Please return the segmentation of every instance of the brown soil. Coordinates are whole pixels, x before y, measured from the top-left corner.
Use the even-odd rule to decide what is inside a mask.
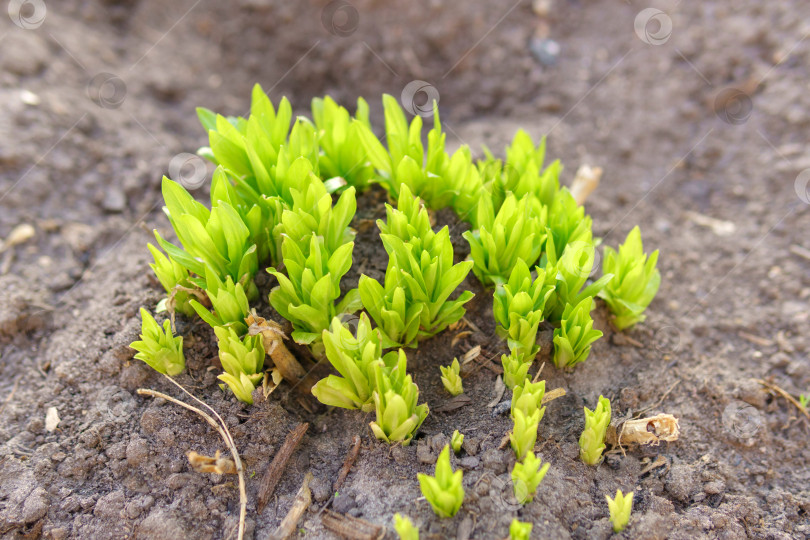
[[[425,537],[504,538],[513,517],[534,522],[536,538],[609,538],[605,494],[634,490],[637,497],[627,538],[805,538],[810,536],[810,454],[808,422],[792,404],[753,381],[764,378],[794,395],[810,393],[810,281],[808,197],[796,175],[810,167],[807,151],[810,5],[800,0],[777,2],[740,1],[654,2],[666,16],[648,27],[647,41],[655,41],[672,21],[672,34],[658,45],[643,42],[632,23],[647,3],[559,0],[511,3],[472,1],[452,6],[428,1],[397,5],[355,0],[330,27],[322,22],[326,2],[96,1],[47,2],[43,25],[26,30],[0,16],[0,239],[21,224],[34,225],[35,237],[0,252],[0,535],[10,538],[232,538],[239,510],[234,478],[193,474],[184,455],[189,449],[208,455],[224,449],[218,435],[190,412],[134,393],[141,386],[177,394],[172,386],[133,357],[128,345],[139,333],[138,307],[155,305],[161,294],[147,267],[150,228],[169,226],[160,212],[159,180],[173,156],[206,143],[193,111],[198,104],[233,115],[246,113],[251,85],[260,81],[276,100],[286,94],[303,113],[311,97],[329,93],[349,106],[359,94],[369,99],[378,126],[380,93],[399,94],[416,78],[434,83],[451,140],[501,150],[518,127],[549,138],[549,153],[566,163],[565,182],[582,162],[605,168],[603,183],[587,203],[596,234],[615,247],[634,224],[641,224],[646,246],[661,248],[662,286],[645,323],[624,338],[607,327],[605,305],[597,307],[597,324],[606,331],[587,362],[570,374],[544,367],[548,388],[564,387],[568,395],[550,404],[541,425],[539,454],[552,465],[534,501],[521,509],[507,498],[511,451],[497,449],[510,421],[490,411],[495,375],[484,367],[463,381],[472,403],[447,414],[434,411],[447,401],[437,368],[480,343],[485,358],[497,358],[506,348],[494,335],[489,295],[470,277],[465,284],[477,294],[467,316],[482,331],[452,346],[449,331],[409,354],[409,364],[432,411],[412,446],[389,448],[370,437],[367,415],[341,410],[308,414],[284,385],[266,402],[252,407],[237,402],[215,385],[213,334],[204,324],[180,321],[189,369],[178,380],[224,416],[248,467],[248,531],[265,539],[287,512],[306,472],[313,472],[313,505],[299,524],[301,537],[331,538],[319,515],[354,434],[363,437],[363,450],[331,507],[391,529],[394,512],[409,514]],[[592,407],[600,393],[611,398],[616,417],[644,410],[672,413],[680,419],[680,441],[612,457],[595,469],[576,459],[583,404]],[[438,520],[420,496],[415,473],[432,471],[437,449],[456,428],[468,436],[455,466],[465,468],[466,503],[454,519]],[[312,424],[265,512],[254,512],[259,479],[289,430],[302,420]],[[379,275],[386,263],[372,228],[359,235],[354,267]],[[552,38],[561,48],[555,65],[542,65],[530,53],[531,37]],[[379,191],[363,196],[356,223],[383,215]],[[466,255],[461,225],[446,211],[436,219],[451,226],[459,258]],[[46,411],[53,406],[61,418],[56,431],[45,431]],[[545,329],[539,362],[550,359],[550,331]],[[101,94],[97,73],[109,73]]]

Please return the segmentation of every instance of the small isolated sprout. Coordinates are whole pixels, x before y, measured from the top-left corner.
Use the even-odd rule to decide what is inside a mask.
[[[373,365],[375,377],[375,389],[372,396],[374,401],[376,413],[376,421],[369,423],[372,431],[377,439],[390,443],[400,443],[407,446],[429,412],[427,404],[417,405],[419,390],[416,384],[412,382],[412,377],[406,373],[406,356],[403,350],[399,348],[396,365],[392,368],[387,368],[381,361]]]
[[[802,407],[802,408],[807,409],[808,405],[809,402],[810,404],[810,396],[803,394],[799,396],[799,401]]]
[[[509,534],[510,540],[530,540],[531,536],[531,532],[533,528],[533,524],[530,522],[521,522],[516,518],[510,523]]]
[[[460,366],[457,358],[455,358],[450,366],[440,366],[441,375],[441,380],[445,389],[452,395],[456,396],[464,392],[463,385],[460,373]]]
[[[457,430],[455,430],[451,438],[451,446],[455,454],[458,454],[461,450],[464,438],[464,435]]]
[[[522,462],[516,462],[513,468],[511,475],[516,499],[522,504],[532,501],[535,493],[551,465],[547,463],[542,465],[542,460],[536,456],[533,452],[529,451]]]
[[[611,407],[610,402],[607,398],[600,396],[596,408],[592,411],[586,407],[584,408],[585,418],[585,428],[579,440],[580,454],[582,461],[589,465],[598,465],[601,461],[603,452],[605,448],[605,435],[611,419]]]
[[[646,317],[643,313],[656,295],[660,284],[661,276],[656,267],[659,251],[655,251],[648,257],[644,254],[640,230],[638,225],[631,230],[626,239],[617,252],[609,247],[605,247],[603,269],[606,274],[612,273],[613,277],[608,284],[598,295],[603,298],[614,315],[612,322],[619,331],[624,330],[644,321]]]
[[[419,530],[412,522],[409,517],[401,515],[399,512],[394,515],[394,527],[400,539],[401,540],[419,540]]]
[[[462,485],[463,475],[462,470],[453,471],[450,463],[449,446],[445,445],[438,458],[435,469],[435,475],[431,476],[421,473],[417,475],[422,493],[430,504],[437,515],[444,518],[454,516],[461,507],[464,497],[464,490]]]
[[[615,498],[613,499],[606,495],[606,499],[609,507],[610,519],[613,525],[614,532],[618,533],[624,530],[628,524],[632,510],[633,498],[634,492],[623,495],[622,490],[617,490]]]
[[[511,445],[518,460],[523,460],[527,453],[533,449],[536,442],[539,423],[544,414],[545,408],[541,406],[545,390],[545,380],[536,383],[526,380],[523,386],[516,386],[513,392],[511,407],[511,412],[513,423],[513,429],[509,436]]]
[[[177,375],[185,369],[185,361],[183,351],[183,336],[174,337],[171,328],[171,324],[169,320],[164,321],[162,331],[160,326],[147,310],[141,307],[142,327],[141,340],[134,342],[129,346],[139,352],[133,357],[143,361],[158,372],[171,376]]]

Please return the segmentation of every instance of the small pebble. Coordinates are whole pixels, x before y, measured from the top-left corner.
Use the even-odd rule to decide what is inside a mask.
[[[529,50],[536,61],[545,66],[551,66],[557,63],[561,50],[560,44],[552,39],[539,39],[533,36],[529,43]]]

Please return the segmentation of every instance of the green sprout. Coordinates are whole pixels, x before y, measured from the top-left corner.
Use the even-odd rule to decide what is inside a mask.
[[[361,276],[358,288],[362,304],[381,330],[384,348],[395,347],[414,347],[417,340],[429,338],[461,319],[465,312],[464,306],[474,295],[469,291],[464,291],[454,301],[448,298],[466,277],[474,263],[469,261],[453,264],[453,250],[448,227],[444,227],[437,233],[430,229],[427,214],[419,200],[411,197],[408,186],[401,186],[399,209],[387,208],[389,223],[378,222],[382,232],[380,236],[389,258],[384,287],[377,281],[366,276]]]
[[[419,530],[412,522],[409,517],[401,515],[399,512],[394,515],[394,528],[398,535],[400,540],[419,540]]]
[[[591,345],[604,334],[600,331],[593,328],[593,320],[590,314],[593,304],[593,297],[585,297],[576,306],[568,304],[562,315],[561,326],[553,331],[553,342],[555,347],[553,361],[557,368],[570,368],[586,360],[590,353]]]
[[[451,438],[451,446],[455,454],[458,454],[461,450],[464,438],[464,435],[457,430],[455,430]]]
[[[437,107],[434,103],[433,128],[428,132],[426,156],[422,140],[422,118],[417,114],[408,126],[405,115],[396,98],[386,94],[383,98],[386,131],[385,138],[388,150],[382,145],[367,123],[355,119],[354,125],[358,126],[358,133],[370,160],[380,176],[380,181],[394,199],[399,199],[402,184],[408,186],[410,192],[420,196],[430,208],[437,210],[449,205],[453,197],[452,190],[440,175],[448,158],[444,148],[446,135],[442,133]]]
[[[531,532],[533,528],[533,524],[530,522],[521,522],[515,517],[510,524],[509,533],[510,540],[530,540],[531,536]]]
[[[309,237],[298,242],[291,237],[285,237],[282,246],[283,261],[286,268],[286,275],[274,268],[267,269],[278,281],[278,285],[270,292],[269,299],[272,306],[283,317],[292,323],[293,328],[292,337],[297,343],[310,345],[319,343],[322,338],[322,332],[330,328],[331,321],[337,316],[346,313],[352,313],[360,307],[359,296],[356,289],[347,292],[342,300],[335,304],[340,295],[340,280],[351,267],[354,242],[342,244],[330,255],[328,255],[324,238],[312,233]]]
[[[379,330],[371,328],[371,324],[366,313],[361,313],[355,337],[341,322],[337,317],[332,320],[331,331],[324,330],[322,336],[326,357],[341,376],[331,375],[321,380],[313,386],[312,393],[318,400],[327,405],[350,409],[360,409],[367,413],[375,409],[372,396],[375,382],[374,365],[381,362],[392,364],[396,359],[396,353],[389,353],[383,361]]]
[[[496,331],[499,336],[506,339],[510,350],[530,365],[539,350],[537,343],[537,333],[539,324],[542,320],[546,302],[554,291],[553,276],[548,280],[545,270],[537,268],[537,279],[532,280],[529,268],[522,259],[517,259],[507,283],[497,286],[494,294],[493,311],[497,324]]]
[[[516,498],[522,505],[533,500],[535,493],[551,465],[547,463],[541,466],[542,460],[535,456],[534,452],[528,451],[522,462],[516,462],[513,468],[511,475]]]
[[[490,197],[482,197],[477,208],[477,217],[478,229],[462,233],[470,246],[470,257],[474,263],[473,272],[484,285],[493,285],[502,284],[507,281],[519,259],[523,260],[525,264],[531,265],[539,258],[546,235],[545,231],[546,209],[538,201],[529,194],[518,200],[511,192],[506,197],[500,209],[496,212]]]
[[[555,196],[553,201],[549,207],[547,227],[547,234],[546,251],[554,250],[555,254],[562,254],[569,244],[588,246],[593,245],[592,222],[591,217],[585,214],[583,207],[578,205],[572,195],[567,188],[562,188]]]
[[[449,446],[445,445],[438,458],[435,469],[435,475],[431,476],[421,473],[417,475],[422,493],[430,504],[438,517],[446,518],[454,516],[461,507],[464,497],[464,489],[462,485],[463,475],[462,470],[453,471],[450,463]]]
[[[440,366],[441,376],[441,380],[444,387],[453,397],[463,393],[463,387],[458,359],[455,357],[450,366]]]
[[[503,377],[503,381],[506,386],[511,389],[523,384],[524,381],[528,379],[528,371],[532,362],[524,362],[522,357],[517,355],[514,351],[509,354],[501,356],[501,361],[504,372]]]
[[[511,414],[514,425],[512,431],[509,436],[511,445],[518,460],[522,460],[527,453],[532,450],[536,442],[539,423],[544,414],[546,408],[542,406],[542,400],[545,393],[545,381],[534,383],[526,379],[523,385],[514,387],[511,404]]]
[[[399,348],[396,365],[390,369],[384,366],[379,362],[373,365],[375,376],[375,389],[372,396],[374,401],[376,413],[376,421],[369,423],[372,431],[377,439],[393,444],[398,442],[407,446],[429,412],[427,404],[417,405],[419,391],[417,386],[406,372],[407,360],[405,353]]]
[[[169,320],[164,321],[162,328],[145,308],[141,308],[142,327],[141,340],[134,342],[129,346],[139,352],[133,357],[143,361],[158,372],[171,376],[177,375],[185,369],[185,361],[183,351],[183,336],[174,337],[171,328],[171,324]]]
[[[219,358],[225,372],[217,377],[228,386],[239,400],[249,404],[253,404],[252,391],[262,382],[265,353],[261,336],[245,336],[242,340],[234,329],[220,326],[213,328],[218,339],[219,353]]]
[[[555,291],[548,299],[545,305],[544,314],[549,321],[558,322],[562,319],[563,312],[568,305],[579,305],[586,297],[593,297],[603,289],[612,278],[612,274],[606,274],[596,281],[586,286],[585,285],[592,270],[595,260],[595,248],[593,242],[576,241],[568,244],[562,252],[561,256],[557,260],[557,252],[553,242],[547,242],[547,251],[545,257],[547,261],[545,268],[546,276],[555,276]]]
[[[799,396],[799,401],[802,407],[802,408],[807,409],[808,405],[810,401],[810,396],[803,394]]]
[[[323,99],[317,98],[313,99],[311,108],[314,122],[318,130],[318,141],[321,151],[319,158],[319,168],[322,177],[328,179],[340,179],[347,184],[359,190],[365,190],[374,176],[374,170],[367,157],[359,132],[360,127],[352,122],[349,112],[328,96]],[[355,118],[363,125],[369,126],[369,108],[365,100],[358,98]]]
[[[613,323],[618,330],[624,330],[644,321],[646,317],[643,313],[657,293],[660,283],[660,274],[656,267],[659,251],[655,251],[648,257],[644,253],[640,230],[638,225],[631,230],[626,239],[617,252],[609,247],[605,247],[603,268],[605,273],[612,273],[613,277],[605,288],[598,295],[603,298],[614,315]]]
[[[606,499],[609,507],[610,520],[613,525],[613,531],[619,533],[625,529],[629,522],[632,509],[633,499],[634,492],[623,495],[621,490],[617,490],[616,496],[612,499],[606,495]]]
[[[452,198],[450,205],[461,220],[469,222],[474,228],[478,228],[476,208],[481,198],[487,196],[485,191],[481,173],[472,161],[470,148],[463,144],[453,155],[450,159],[446,161],[441,175],[452,193]]]
[[[589,410],[586,406],[584,409],[585,419],[585,427],[579,439],[580,453],[580,457],[586,464],[594,466],[599,464],[602,459],[602,454],[605,448],[605,440],[606,432],[611,420],[611,405],[608,399],[600,395],[597,405],[593,411]]]
[[[254,298],[259,294],[253,281],[258,268],[257,248],[255,244],[250,243],[250,231],[237,211],[229,204],[221,201],[210,210],[196,200],[179,184],[165,177],[161,186],[166,205],[164,209],[183,248],[178,247],[165,240],[155,231],[157,242],[170,258],[198,276],[203,277],[207,275],[207,269],[212,270],[221,281],[229,277],[235,282],[242,284],[249,298]]]
[[[166,302],[166,307],[171,314],[176,311],[188,316],[192,316],[196,313],[189,302],[195,295],[195,286],[189,279],[189,274],[188,270],[171,258],[166,256],[155,246],[150,243],[146,245],[156,261],[150,265],[159,281],[169,296]]]
[[[247,332],[245,319],[249,314],[249,305],[248,298],[241,283],[235,283],[229,275],[223,283],[214,272],[208,267],[206,273],[205,290],[214,311],[213,313],[196,300],[190,300],[190,305],[204,321],[214,328],[221,326],[226,326],[234,328],[239,336]]]

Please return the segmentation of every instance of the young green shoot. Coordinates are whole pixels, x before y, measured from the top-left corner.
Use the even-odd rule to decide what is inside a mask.
[[[632,508],[634,492],[623,494],[621,490],[617,490],[616,495],[613,499],[606,495],[610,516],[610,520],[613,526],[613,531],[617,533],[622,532],[627,526],[630,519]]]
[[[511,405],[511,415],[513,422],[513,429],[509,436],[512,448],[518,460],[523,460],[529,451],[532,451],[536,442],[539,423],[544,414],[546,408],[542,406],[542,400],[545,393],[545,381],[534,383],[526,379],[523,385],[514,387]]]
[[[241,283],[235,283],[229,275],[223,283],[214,271],[206,267],[206,292],[214,313],[195,299],[190,300],[190,304],[200,317],[213,328],[220,326],[232,327],[241,336],[247,332],[246,318],[249,314],[249,305],[248,298]]]
[[[517,386],[522,385],[528,378],[528,371],[532,362],[525,362],[521,356],[512,351],[509,355],[501,355],[501,361],[504,372],[503,377],[503,382],[508,388],[513,389]]]
[[[262,382],[265,353],[261,336],[246,336],[241,340],[239,334],[231,327],[218,326],[214,328],[218,340],[219,358],[225,372],[217,377],[225,383],[239,400],[249,404],[253,404],[252,392]]]
[[[422,493],[430,504],[437,516],[444,518],[453,517],[461,507],[464,497],[464,489],[462,485],[463,475],[462,470],[453,471],[450,463],[449,446],[445,445],[438,458],[433,476],[420,473],[417,475]]]
[[[412,522],[409,517],[401,515],[399,512],[394,515],[394,528],[398,535],[400,540],[419,540],[419,530]]]
[[[511,475],[516,498],[522,505],[533,500],[535,492],[549,469],[550,463],[542,464],[542,460],[535,456],[534,452],[528,451],[522,462],[516,462],[513,468]]]
[[[509,535],[510,540],[530,540],[533,527],[532,522],[521,522],[515,517],[510,524]]]
[[[455,454],[459,454],[463,445],[464,435],[457,430],[455,430],[451,438],[451,446]]]
[[[644,321],[646,317],[643,313],[657,293],[660,283],[660,274],[656,267],[659,253],[658,249],[648,256],[644,253],[640,230],[637,225],[631,230],[626,239],[617,252],[609,247],[605,247],[603,268],[605,273],[612,273],[613,277],[607,285],[598,295],[603,298],[614,315],[613,324],[619,331],[631,328],[636,324]]]
[[[419,390],[410,375],[406,373],[407,365],[407,359],[403,349],[398,349],[396,366],[389,368],[384,366],[382,362],[375,363],[373,367],[375,376],[375,389],[372,396],[374,401],[376,414],[376,421],[371,422],[370,426],[376,438],[392,444],[397,442],[407,446],[429,412],[427,404],[417,405]]]
[[[799,397],[799,403],[801,404],[802,408],[807,409],[808,407],[808,403],[810,403],[810,396],[803,394],[802,393]]]
[[[170,313],[179,312],[190,317],[196,314],[189,302],[197,294],[202,294],[190,280],[188,270],[176,261],[165,255],[155,246],[150,243],[146,245],[153,257],[155,262],[150,265],[158,280],[169,295],[164,305]]]
[[[604,334],[600,331],[593,328],[593,320],[590,314],[593,304],[593,297],[585,297],[576,306],[568,304],[563,312],[560,327],[554,330],[553,336],[554,350],[553,362],[557,368],[571,368],[587,359],[590,353],[591,345]]]
[[[584,463],[594,466],[599,464],[602,459],[602,454],[605,448],[605,439],[607,428],[610,424],[611,418],[611,406],[610,402],[607,398],[600,396],[597,405],[593,411],[589,410],[586,406],[584,409],[585,419],[585,427],[579,439],[580,453],[580,457]]]
[[[138,351],[134,358],[141,360],[160,373],[175,377],[185,369],[185,361],[183,351],[183,336],[173,336],[169,319],[164,321],[162,328],[145,308],[141,308],[142,327],[141,340],[133,342],[130,347]]]
[[[326,357],[341,376],[330,375],[316,383],[312,389],[312,393],[318,400],[327,405],[350,409],[360,409],[367,413],[374,410],[373,392],[375,388],[374,365],[381,362],[385,363],[382,356],[382,349],[378,329],[373,329],[366,313],[361,313],[355,337],[351,332],[337,317],[332,320],[331,331],[324,329],[322,336]],[[385,358],[392,364],[396,359],[396,353],[389,353]]]
[[[552,242],[547,242],[547,250],[544,258],[547,262],[545,268],[547,277],[555,276],[555,291],[548,299],[545,305],[544,314],[549,321],[559,322],[567,305],[577,306],[586,298],[594,296],[604,288],[612,278],[612,274],[606,274],[596,281],[586,286],[587,281],[592,271],[595,260],[595,248],[593,242],[578,241],[567,244],[558,260],[559,252],[556,251]]]
[[[450,366],[440,366],[441,376],[441,380],[444,387],[453,397],[463,393],[464,390],[460,373],[460,366],[457,358],[454,359]]]

